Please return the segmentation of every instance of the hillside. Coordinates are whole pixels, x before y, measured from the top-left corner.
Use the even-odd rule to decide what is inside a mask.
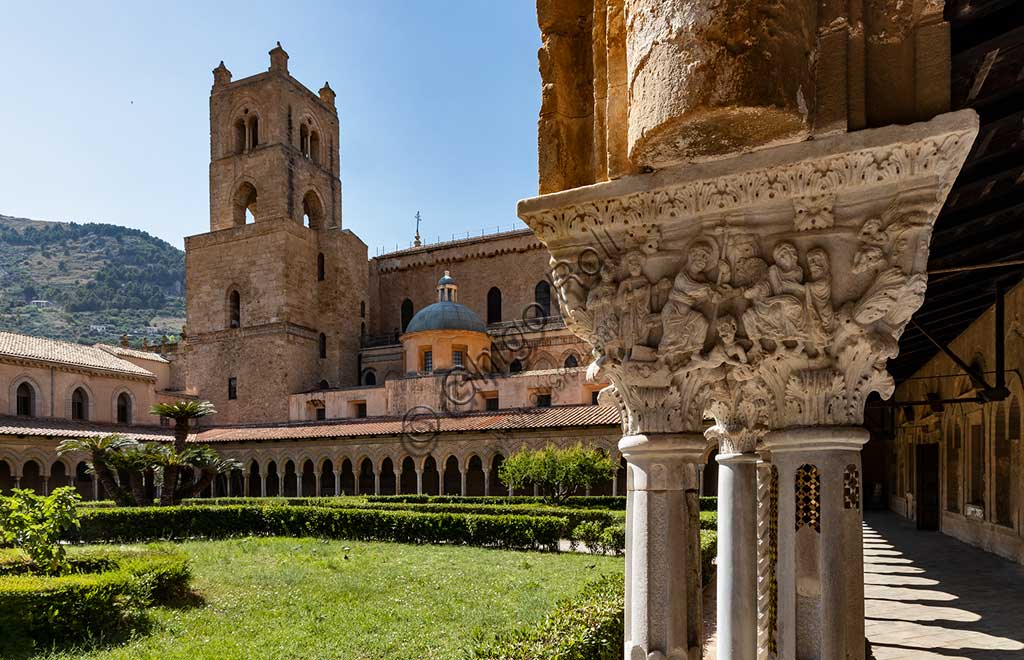
[[[85,343],[115,342],[124,334],[129,334],[136,343],[147,335],[150,342],[159,341],[160,335],[177,336],[184,321],[184,253],[164,241],[139,230],[109,224],[49,222],[0,215],[0,329]]]

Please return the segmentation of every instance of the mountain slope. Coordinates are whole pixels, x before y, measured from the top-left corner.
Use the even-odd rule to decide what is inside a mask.
[[[0,329],[87,343],[116,341],[123,334],[148,335],[153,342],[161,335],[177,335],[184,320],[184,253],[169,244],[142,231],[109,224],[49,222],[0,215]]]

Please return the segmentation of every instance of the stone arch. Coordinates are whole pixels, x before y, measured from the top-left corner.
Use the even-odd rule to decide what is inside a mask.
[[[320,477],[320,489],[316,496],[332,496],[336,494],[335,476],[335,463],[330,457],[321,457],[318,462],[316,468],[317,473]]]
[[[94,490],[95,477],[90,471],[88,464],[85,460],[74,462],[73,469],[69,473],[72,483],[79,495],[85,500],[94,500],[98,494],[98,490]]]
[[[362,384],[366,386],[377,386],[377,378],[375,370],[370,368],[364,370],[362,377]]]
[[[298,464],[300,467],[300,491],[299,496],[304,497],[317,497],[319,494],[316,487],[317,483],[317,473],[314,461],[309,458],[304,458]]]
[[[235,187],[235,191],[232,197],[232,225],[238,227],[256,222],[259,218],[258,200],[259,195],[257,186],[250,180],[244,179]]]
[[[416,464],[414,460],[411,456],[406,455],[401,459],[400,466],[400,474],[398,486],[398,494],[413,494],[417,492]]]
[[[11,381],[9,392],[10,414],[16,416],[22,416],[37,417],[45,410],[43,406],[43,391],[35,380],[29,374],[21,374]],[[26,384],[31,390],[32,399],[29,403],[29,415],[22,415],[19,410],[19,388]]]
[[[43,481],[43,468],[36,458],[32,457],[24,460],[20,470],[20,488],[32,490],[39,494],[44,494]]]
[[[450,454],[445,460],[443,467],[444,471],[443,476],[443,495],[461,495],[461,481],[460,462],[457,456]]]
[[[246,152],[259,146],[261,138],[260,125],[261,112],[256,101],[252,96],[247,95],[237,101],[228,116],[231,118],[227,127],[230,132],[231,142],[225,145],[225,155],[233,154],[238,155]]]
[[[4,455],[0,455],[0,494],[8,494],[15,487],[15,477],[16,473],[14,460]]]
[[[486,495],[508,495],[508,485],[502,482],[499,476],[500,467],[506,458],[501,451],[492,453],[488,461],[489,477],[489,491]]]
[[[111,399],[111,419],[118,423],[125,424],[133,424],[136,407],[136,399],[134,394],[129,388],[123,387],[115,390]]]
[[[423,461],[422,476],[423,494],[432,495],[437,495],[441,494],[441,481],[437,462],[435,458],[432,454],[428,454]]]
[[[92,391],[84,381],[77,381],[70,386],[67,390],[66,401],[66,417],[78,421],[88,421],[94,419],[95,415],[95,397]]]
[[[314,189],[310,189],[304,195],[302,201],[302,207],[303,225],[311,229],[319,229],[325,226],[325,212],[324,205],[319,195]]]
[[[376,474],[374,470],[374,461],[368,456],[364,455],[356,464],[358,467],[358,494],[367,495],[375,494],[375,490]]]
[[[483,461],[480,456],[474,453],[470,455],[466,463],[466,490],[465,494],[471,496],[482,496],[488,494],[485,489],[485,474]]]
[[[304,112],[299,123],[299,150],[303,157],[307,158],[317,164],[323,163],[323,157],[321,145],[323,133],[319,123],[314,115],[309,112]]]
[[[537,351],[530,361],[529,370],[533,371],[540,370],[549,370],[555,368],[556,363],[553,357],[546,351]]]
[[[580,366],[580,361],[578,355],[573,351],[567,351],[563,356],[562,364],[565,369],[574,368]]]
[[[356,484],[354,466],[355,465],[351,459],[347,457],[340,458],[340,484],[341,492],[346,495],[354,495]]]
[[[265,491],[266,495],[271,497],[278,496],[282,496],[281,486],[283,481],[282,476],[282,469],[278,461],[272,458],[265,463],[263,477],[265,485]]]
[[[46,472],[49,478],[49,490],[51,491],[56,488],[67,486],[74,486],[73,477],[73,466],[66,457],[60,457],[49,462]]]
[[[380,482],[379,494],[386,495],[398,494],[397,490],[398,482],[395,475],[395,464],[391,457],[384,457],[380,465],[380,471],[379,484]]]

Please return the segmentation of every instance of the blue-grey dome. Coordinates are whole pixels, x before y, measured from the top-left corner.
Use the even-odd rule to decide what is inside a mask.
[[[410,321],[405,331],[409,333],[433,330],[465,330],[486,333],[486,326],[475,313],[462,304],[446,301],[431,304],[416,313]]]
[[[456,283],[454,278],[450,275],[449,271],[445,271],[443,276],[438,280],[438,286],[451,285]]]

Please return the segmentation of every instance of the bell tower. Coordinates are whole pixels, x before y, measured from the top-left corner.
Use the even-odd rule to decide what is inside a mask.
[[[341,229],[341,187],[338,145],[339,127],[334,92],[326,82],[316,95],[288,73],[288,55],[279,43],[270,52],[269,70],[236,81],[222,61],[214,71],[210,102],[210,232],[186,238],[186,332],[187,386],[190,392],[213,402],[218,410],[214,423],[288,421],[288,395],[320,388],[358,384],[359,312],[367,290],[366,246],[350,231]]]

